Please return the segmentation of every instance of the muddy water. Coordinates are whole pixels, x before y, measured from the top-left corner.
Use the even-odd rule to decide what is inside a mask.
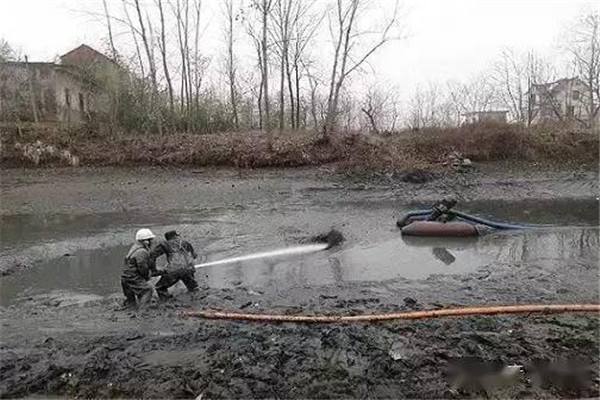
[[[353,282],[392,282],[398,279],[423,279],[435,274],[456,274],[475,271],[479,268],[499,264],[523,268],[533,264],[538,267],[551,269],[566,264],[596,266],[598,262],[598,202],[592,199],[572,201],[484,201],[461,204],[460,209],[500,220],[553,226],[535,230],[490,235],[482,238],[453,239],[403,238],[395,228],[393,218],[412,208],[399,209],[388,203],[364,204],[345,204],[341,202],[334,207],[316,206],[312,208],[273,208],[241,211],[234,209],[172,212],[159,214],[142,212],[73,216],[64,215],[38,216],[19,215],[2,217],[0,254],[5,257],[26,254],[35,260],[30,268],[24,269],[0,280],[0,305],[4,306],[33,298],[64,302],[118,294],[123,257],[127,250],[132,233],[138,226],[150,226],[159,233],[176,227],[194,243],[201,254],[209,261],[292,245],[306,237],[335,225],[349,238],[341,247],[316,253],[264,260],[255,260],[205,268],[197,273],[197,278],[206,286],[217,288],[244,287],[257,291],[281,291],[287,288],[324,285],[341,285]]]

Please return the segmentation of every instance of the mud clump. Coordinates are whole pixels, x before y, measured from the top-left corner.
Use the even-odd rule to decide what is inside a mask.
[[[340,245],[345,239],[342,233],[335,229],[331,229],[329,232],[311,237],[309,242],[314,243],[319,243],[328,244],[327,249]]]
[[[437,176],[435,173],[420,169],[414,169],[416,170],[407,171],[399,175],[399,180],[403,182],[419,184],[425,183],[434,180]]]

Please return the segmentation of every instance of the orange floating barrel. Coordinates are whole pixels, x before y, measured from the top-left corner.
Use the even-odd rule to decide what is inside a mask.
[[[466,222],[450,222],[444,223],[433,221],[415,221],[406,226],[401,229],[402,235],[417,236],[440,237],[463,237],[478,236],[478,232],[475,226]]]

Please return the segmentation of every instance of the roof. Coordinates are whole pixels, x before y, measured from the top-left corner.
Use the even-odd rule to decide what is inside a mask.
[[[571,78],[562,78],[552,82],[540,84],[532,84],[530,89],[527,94],[533,89],[545,89],[550,92],[552,92],[560,88],[564,85],[570,83],[576,83],[584,85],[586,84],[578,77],[573,77]]]
[[[81,45],[60,56],[61,64],[70,65],[81,67],[89,66],[94,64],[103,63],[107,63],[116,64],[116,62],[102,53],[85,44],[81,44]]]

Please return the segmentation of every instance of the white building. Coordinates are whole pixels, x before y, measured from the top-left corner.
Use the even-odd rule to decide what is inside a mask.
[[[587,105],[589,104],[587,87],[583,81],[578,78],[565,78],[550,83],[533,85],[528,93],[530,103],[529,107],[531,123],[540,123],[548,121],[556,122],[577,123],[585,124],[589,119]]]

